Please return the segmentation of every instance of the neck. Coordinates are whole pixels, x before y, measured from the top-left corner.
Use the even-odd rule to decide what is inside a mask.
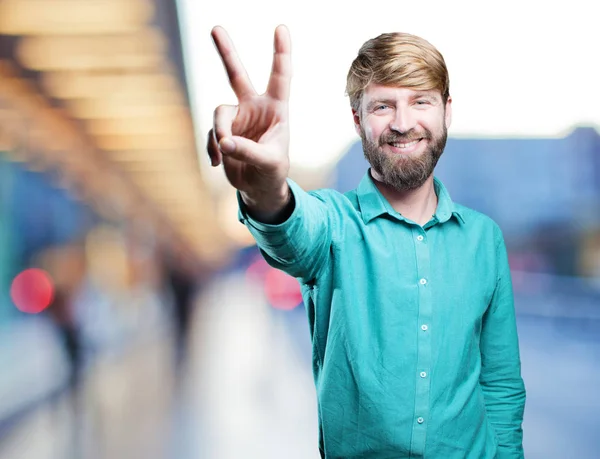
[[[399,191],[382,182],[376,172],[371,169],[371,175],[375,184],[384,197],[388,200],[393,209],[399,213],[404,217],[422,226],[429,222],[436,211],[438,202],[434,185],[433,174],[429,177],[423,185],[416,189]]]

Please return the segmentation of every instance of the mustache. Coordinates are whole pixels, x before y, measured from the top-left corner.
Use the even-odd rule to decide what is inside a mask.
[[[381,145],[389,143],[409,143],[409,142],[422,139],[429,140],[432,138],[430,131],[418,132],[412,129],[404,133],[399,133],[394,131],[381,135],[380,140]]]

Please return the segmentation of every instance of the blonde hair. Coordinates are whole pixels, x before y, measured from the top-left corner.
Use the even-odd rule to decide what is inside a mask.
[[[352,64],[348,73],[346,91],[353,109],[359,110],[364,90],[371,83],[422,90],[439,90],[442,96],[443,102],[446,103],[449,97],[449,76],[443,56],[436,48],[427,41],[417,36],[406,33],[385,33],[364,43]]]

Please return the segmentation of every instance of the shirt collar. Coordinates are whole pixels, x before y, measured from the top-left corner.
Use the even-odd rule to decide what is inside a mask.
[[[438,204],[435,215],[441,224],[449,220],[453,216],[463,224],[465,223],[463,212],[458,208],[452,200],[444,184],[436,177],[434,177],[434,185],[438,200]]]
[[[374,219],[384,214],[388,214],[397,218],[405,219],[400,214],[393,209],[387,199],[382,195],[373,181],[369,169],[363,177],[357,188],[357,196],[363,221],[367,224]],[[438,178],[434,177],[434,186],[438,199],[438,204],[435,215],[439,223],[444,223],[449,220],[452,216],[456,217],[461,223],[465,223],[464,218],[461,212],[453,202],[447,190],[443,184]]]

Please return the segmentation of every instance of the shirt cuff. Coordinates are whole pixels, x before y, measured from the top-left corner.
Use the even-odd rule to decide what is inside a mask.
[[[254,219],[249,215],[247,207],[243,200],[239,191],[236,192],[239,207],[238,214],[238,220],[245,225],[261,232],[274,232],[285,231],[288,227],[292,225],[294,220],[300,215],[303,204],[302,198],[304,197],[305,191],[296,183],[292,180],[288,178],[287,181],[289,187],[294,201],[294,208],[287,220],[279,224],[269,224],[260,222]]]

